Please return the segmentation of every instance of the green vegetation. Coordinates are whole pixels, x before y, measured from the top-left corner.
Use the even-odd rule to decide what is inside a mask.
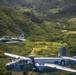
[[[0,37],[5,36],[3,35],[8,35],[14,37],[15,37],[19,36],[23,31],[27,40],[26,41],[22,43],[10,44],[0,44],[0,75],[22,75],[22,73],[14,73],[8,72],[5,68],[5,64],[10,61],[8,57],[7,59],[4,55],[4,52],[9,52],[27,57],[32,54],[32,55],[40,57],[43,56],[41,57],[55,56],[53,57],[57,56],[59,49],[59,47],[63,45],[64,46],[67,48],[67,54],[68,56],[72,56],[76,55],[76,9],[75,11],[76,5],[76,1],[74,0],[36,0],[38,1],[34,0],[0,0]],[[55,74],[48,74],[51,75],[70,75],[72,74],[64,73],[59,73]],[[30,74],[31,73],[27,74],[30,75]],[[33,75],[35,75],[34,73]]]
[[[28,17],[20,13],[19,13],[13,9],[11,8],[8,8],[8,7],[0,7],[1,8],[1,12],[3,13],[1,15],[0,18],[2,19],[0,20],[1,22],[0,22],[0,27],[2,27],[2,30],[3,30],[3,28],[5,28],[5,31],[4,32],[6,31],[6,33],[4,33],[0,36],[5,35],[6,33],[8,33],[7,35],[9,35],[9,33],[12,33],[17,35],[24,31],[24,32],[28,32],[26,34],[27,37],[29,34],[32,34],[35,28],[37,30],[39,27],[36,27],[36,25]],[[31,27],[31,30],[28,29]],[[32,28],[34,28],[32,29]],[[7,31],[9,31],[7,32]],[[7,10],[8,9],[8,10]],[[9,32],[9,33],[8,32]],[[37,33],[37,32],[36,33]]]

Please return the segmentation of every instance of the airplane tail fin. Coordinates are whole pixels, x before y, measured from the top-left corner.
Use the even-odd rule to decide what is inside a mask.
[[[19,38],[20,39],[24,39],[24,33],[22,33]]]
[[[60,49],[58,56],[60,57],[61,56],[66,56],[66,48],[63,46],[61,46]]]

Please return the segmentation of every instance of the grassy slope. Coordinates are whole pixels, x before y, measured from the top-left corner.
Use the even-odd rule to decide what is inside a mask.
[[[22,32],[23,32],[27,35],[32,34],[36,34],[41,32],[41,34],[45,33],[45,31],[41,29],[38,25],[39,24],[34,23],[26,16],[18,12],[11,8],[4,6],[6,7],[2,7],[1,5],[0,10],[0,25],[1,29],[0,27],[0,32],[2,32],[2,34],[0,34],[0,36],[7,34],[9,35],[12,34],[10,35],[14,34],[18,35],[19,34]],[[34,32],[35,30],[36,32]],[[38,30],[39,30],[40,31],[38,31]],[[37,30],[37,31],[36,31],[36,30]]]
[[[46,38],[50,40],[52,38],[54,39],[54,41],[57,41],[57,39],[55,37],[56,37],[61,34],[56,30],[49,25],[52,25],[52,24],[49,24],[45,22],[44,24],[38,24],[38,23],[32,22],[28,16],[24,15],[11,8],[8,8],[8,7],[0,7],[0,31],[1,33],[0,33],[0,36],[4,36],[4,35],[19,36],[19,35],[21,32],[24,32],[26,37],[28,36],[29,39],[34,40],[35,38],[36,40],[40,40],[41,39],[42,40],[46,39]],[[23,43],[18,43],[18,44],[0,44],[0,57],[2,57],[0,59],[1,62],[0,62],[1,65],[0,65],[0,73],[3,73],[3,74],[9,73],[5,70],[5,66],[4,65],[6,64],[6,61],[8,59],[4,58],[4,54],[3,54],[4,52],[10,52],[11,51],[12,53],[14,53],[14,54],[19,54],[20,55],[28,56],[29,54],[33,54],[34,53],[34,55],[41,55],[41,56],[43,55],[43,56],[56,56],[58,52],[59,49],[59,46],[63,45],[61,43],[57,43],[57,42],[54,43],[51,43],[51,42],[49,43],[49,42],[30,42],[30,41],[27,41]],[[75,46],[76,46],[75,42],[76,40],[75,39],[76,36],[75,35],[69,35],[67,34],[68,35],[64,34],[63,36],[61,36],[62,39],[61,41],[63,41],[63,42],[67,42],[68,54],[70,50],[70,55],[72,55],[72,54],[75,55],[76,52],[75,50],[76,50],[76,47]],[[59,29],[62,29],[63,27],[62,25],[68,25],[69,24],[69,26],[67,28],[71,29],[69,27],[73,26],[73,28],[72,29],[75,28],[76,24],[75,18],[72,18],[71,16],[69,20],[66,19],[66,20],[64,20],[65,19],[65,17],[67,18],[67,16],[64,17],[64,14],[62,14],[60,15],[60,14],[58,14],[58,18],[53,21],[57,21],[59,19],[59,24],[61,24],[60,28],[62,26],[62,28]],[[55,14],[56,10],[53,10],[51,12],[54,11]],[[68,24],[67,23],[66,20],[68,21]],[[53,24],[56,24],[56,23],[53,23]],[[9,58],[7,62],[9,61]],[[65,9],[63,11],[65,11]],[[57,17],[57,15],[55,17]],[[59,16],[61,17],[59,18]],[[53,53],[51,54],[51,52]],[[60,75],[62,75],[61,73]],[[73,16],[74,17],[75,15]],[[12,74],[15,75],[15,74]],[[54,35],[52,36],[52,35]],[[60,38],[58,37],[58,38]],[[48,52],[46,53],[46,52]],[[7,74],[7,75],[9,75]],[[16,75],[18,75],[16,74]],[[68,8],[69,8],[69,7]],[[57,11],[58,11],[58,10]],[[62,12],[62,11],[61,11]],[[68,12],[67,13],[68,13]],[[69,17],[69,16],[68,16]],[[64,18],[63,18],[64,17]],[[61,18],[62,18],[62,19]],[[65,23],[64,22],[65,22]],[[58,24],[58,23],[57,23]],[[70,24],[69,23],[70,23]],[[51,29],[51,30],[50,30]],[[58,32],[58,33],[57,32]],[[53,51],[52,51],[53,50]],[[49,53],[50,53],[50,54]],[[56,74],[57,75],[57,74]],[[59,74],[58,75],[59,75]],[[64,74],[65,75],[65,74]]]
[[[14,36],[18,36],[22,33],[20,32],[24,32],[26,37],[28,37],[28,39],[35,40],[45,40],[48,38],[45,36],[49,36],[51,34],[52,36],[52,32],[56,32],[55,31],[58,32],[58,33],[56,33],[56,36],[59,32],[59,35],[61,33],[57,30],[53,28],[51,27],[53,26],[49,26],[52,24],[45,23],[47,24],[43,23],[39,23],[32,20],[33,18],[37,19],[38,22],[37,16],[36,18],[31,16],[32,17],[30,17],[25,14],[23,14],[17,11],[12,8],[11,8],[4,6],[0,6],[0,16],[1,14],[0,19],[0,28],[1,26],[0,33],[1,31],[0,36],[9,35]],[[51,39],[50,36],[49,39]],[[33,38],[34,37],[36,38]]]

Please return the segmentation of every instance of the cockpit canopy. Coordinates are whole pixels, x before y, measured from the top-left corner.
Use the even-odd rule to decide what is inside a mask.
[[[24,64],[27,63],[32,63],[32,61],[30,60],[18,59],[13,61],[15,62],[14,63]]]
[[[5,40],[10,40],[13,39],[9,36],[3,36],[2,39]]]

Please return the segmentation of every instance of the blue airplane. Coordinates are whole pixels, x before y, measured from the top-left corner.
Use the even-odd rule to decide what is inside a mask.
[[[25,41],[24,37],[24,33],[23,33],[19,36],[21,37],[15,38],[8,36],[4,36],[1,38],[0,39],[0,44],[7,43],[14,43],[21,42]]]
[[[4,53],[5,55],[11,57],[15,59],[16,60],[13,60],[9,63],[5,64],[7,65],[5,66],[8,71],[15,72],[22,72],[26,74],[28,74],[26,73],[33,71],[31,72],[44,73],[52,73],[64,71],[69,72],[76,73],[76,70],[74,69],[68,68],[68,66],[72,66],[72,65],[76,64],[76,60],[75,57],[66,57],[66,48],[62,46],[61,45],[60,50],[58,56],[59,57],[38,57],[40,58],[36,57],[35,58],[32,56],[30,56],[26,58],[26,57],[21,56],[13,54],[8,53]]]

